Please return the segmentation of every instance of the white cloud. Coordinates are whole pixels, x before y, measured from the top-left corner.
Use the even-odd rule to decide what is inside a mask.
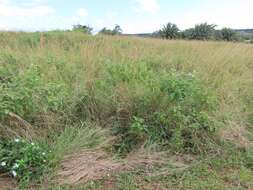
[[[156,30],[160,28],[164,24],[168,22],[172,22],[178,25],[178,27],[182,30],[192,27],[196,24],[207,22],[211,24],[217,24],[218,28],[228,27],[236,29],[245,28],[253,28],[252,17],[253,17],[253,13],[252,9],[253,5],[253,0],[222,0],[224,1],[216,0],[210,1],[204,1],[193,6],[183,7],[179,9],[172,6],[163,6],[161,14],[157,14],[156,17],[147,17],[146,14],[144,19],[139,16],[133,21],[128,21],[123,23],[122,27],[126,33],[151,32]],[[219,6],[216,5],[219,4]]]
[[[16,17],[20,16],[27,17],[47,16],[54,13],[55,12],[53,8],[46,6],[39,6],[28,8],[12,6],[8,6],[0,5],[0,16],[9,17]]]
[[[6,0],[0,0],[0,30],[26,30],[43,28],[47,28],[50,23],[50,18],[52,18],[55,14],[54,15],[55,11],[56,10],[45,3],[49,0],[24,0],[20,1]]]
[[[15,5],[11,4],[10,0],[0,0],[0,16],[3,17],[30,17],[47,16],[52,14],[56,11],[53,8],[45,5],[35,4],[32,6],[23,6]],[[36,2],[38,3],[40,2],[38,1]],[[37,1],[33,1],[35,2]]]
[[[208,2],[204,3],[199,7],[190,9],[180,16],[182,17],[173,17],[176,23],[184,29],[190,27],[194,26],[196,24],[203,22],[207,22],[213,24],[217,24],[220,28],[225,27],[229,27],[237,29],[238,28],[253,28],[252,22],[253,12],[252,13],[253,1],[251,0],[240,0],[240,2],[237,0],[224,0],[219,2],[219,6],[217,6],[217,1]]]
[[[86,17],[88,14],[88,12],[85,8],[81,8],[77,10],[77,13],[76,11],[77,16],[82,17]]]
[[[152,14],[154,14],[158,12],[160,8],[160,6],[157,0],[135,0],[135,6],[133,7],[132,8],[134,12],[139,12],[143,11],[148,12]]]

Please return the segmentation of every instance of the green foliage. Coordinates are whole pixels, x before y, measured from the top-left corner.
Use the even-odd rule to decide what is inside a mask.
[[[135,117],[134,116],[133,121],[129,127],[129,133],[131,134],[140,135],[140,137],[143,133],[143,137],[146,131],[147,133],[147,126],[145,126],[144,121],[144,119],[139,118]]]
[[[236,34],[237,33],[233,30],[229,28],[223,28],[221,31],[222,40],[227,41],[231,41],[235,40]]]
[[[212,136],[216,128],[215,124],[212,120],[212,113],[215,109],[215,101],[207,90],[198,81],[193,74],[184,75],[172,72],[172,73],[163,77],[160,82],[160,92],[159,101],[163,104],[153,109],[153,113],[145,114],[145,112],[137,112],[138,117],[134,117],[128,127],[122,127],[116,132],[119,134],[123,134],[120,145],[118,149],[122,152],[126,151],[130,151],[135,147],[143,143],[148,140],[166,145],[172,148],[176,151],[183,152],[203,152],[208,149],[209,144],[212,140]]]
[[[245,162],[246,164],[245,165],[246,167],[251,169],[253,172],[253,151],[252,150],[248,150],[247,152],[246,150],[245,157]]]
[[[130,152],[134,149],[135,149],[146,141],[148,137],[148,129],[144,122],[145,122],[144,119],[140,118],[134,117],[129,126],[127,127],[118,126],[118,127],[114,129],[115,131],[115,136],[116,134],[119,138],[114,145],[115,148],[119,153],[124,154]]]
[[[32,142],[32,143],[26,141],[24,140],[16,139],[14,140],[1,140],[0,143],[0,172],[3,173],[7,172],[15,178],[16,178],[22,181],[22,182],[26,182],[31,180],[40,178],[43,173],[45,170],[48,164],[48,153],[42,148],[38,145]]]
[[[194,39],[194,28],[192,28],[184,30],[181,34],[181,37],[184,39]]]
[[[8,75],[10,77],[0,84],[1,91],[0,96],[0,117],[2,118],[11,111],[21,116],[29,118],[32,114],[37,113],[44,110],[56,111],[64,106],[63,100],[66,95],[66,89],[64,85],[60,83],[55,82],[51,82],[47,84],[44,84],[41,77],[40,68],[36,65],[31,65],[28,69],[15,75],[9,75],[8,66],[0,69],[3,74],[3,78]]]
[[[176,24],[171,23],[167,23],[166,26],[165,24],[161,30],[160,29],[158,33],[162,38],[169,39],[175,39],[179,37],[179,30]]]
[[[213,35],[213,39],[218,41],[222,40],[222,35],[221,30],[215,30],[214,34]]]
[[[92,34],[93,28],[89,27],[91,26],[82,25],[78,24],[79,25],[74,25],[73,27],[73,31],[77,31],[84,32],[86,34]]]
[[[180,74],[175,74],[173,73],[161,81],[161,91],[166,96],[164,96],[167,106],[163,108],[163,112],[159,111],[154,114],[153,121],[154,126],[162,131],[156,134],[162,134],[161,139],[169,140],[172,147],[179,151],[202,152],[205,146],[208,146],[208,140],[212,139],[212,134],[215,130],[215,125],[212,121],[211,117],[212,113],[215,109],[214,105],[214,101],[212,97],[208,91],[198,81],[193,74],[184,75]]]
[[[1,131],[19,135],[21,128],[8,127],[9,122],[5,122],[5,117],[8,112],[14,112],[32,124],[35,138],[47,143],[51,150],[49,163],[53,171],[64,156],[87,149],[97,149],[106,145],[110,148],[114,145],[120,153],[133,152],[140,147],[149,148],[150,143],[157,150],[164,150],[171,153],[189,153],[197,163],[201,160],[206,160],[202,156],[221,158],[225,160],[205,164],[175,177],[172,186],[176,189],[207,189],[213,186],[219,189],[226,189],[227,181],[232,184],[239,184],[238,188],[248,187],[252,178],[252,154],[248,150],[242,155],[237,148],[233,147],[231,152],[237,153],[237,164],[233,164],[223,153],[228,148],[220,143],[219,126],[230,124],[238,125],[252,137],[252,122],[253,98],[252,77],[252,46],[242,43],[238,44],[221,42],[167,41],[123,37],[97,36],[84,35],[80,32],[68,32],[54,31],[43,33],[1,33],[0,38],[0,97]],[[211,169],[223,168],[225,165],[228,169],[220,173]],[[124,184],[133,184],[131,179],[123,177]],[[195,30],[191,29],[188,39],[193,39]],[[162,174],[167,170],[162,166]],[[92,121],[84,124],[79,121]],[[251,140],[249,136],[246,145]],[[107,134],[107,130],[114,133]],[[195,70],[192,74],[186,74]],[[155,172],[155,176],[161,172]],[[243,135],[238,133],[239,138]]]
[[[206,157],[191,165],[184,170],[180,171],[176,170],[170,175],[163,180],[171,187],[178,189],[193,189],[191,190],[200,189],[246,189],[251,188],[253,184],[251,179],[253,175],[253,171],[243,166],[243,158],[242,153],[238,150],[233,150],[227,147],[225,147],[229,149],[223,150],[222,153],[218,153],[218,155]]]
[[[116,34],[122,34],[123,31],[121,27],[119,26],[121,25],[115,25],[114,30],[113,28],[113,33]]]
[[[118,175],[116,179],[116,188],[119,190],[135,190],[139,189],[135,179],[135,176],[133,174],[129,173],[123,173],[119,175]]]
[[[106,77],[108,83],[112,83],[114,85],[121,82],[126,83],[134,83],[137,81],[145,83],[151,82],[149,81],[152,80],[153,76],[153,74],[151,70],[147,67],[147,64],[142,62],[137,65],[127,64],[111,64],[111,62],[108,62],[106,65],[107,77],[107,79]]]
[[[74,126],[65,128],[60,135],[55,137],[54,142],[52,149],[52,158],[54,163],[53,164],[57,163],[66,155],[71,154],[81,149],[89,149],[98,147],[103,145],[105,148],[107,145],[107,140],[109,140],[107,137],[107,131],[100,128],[93,123],[87,122],[82,122]]]
[[[198,88],[194,86],[194,75],[192,74],[182,76],[179,74],[175,74],[173,73],[161,81],[161,88],[160,86],[161,91],[166,93],[172,101],[182,101],[186,98],[192,95],[198,91],[194,88]]]
[[[188,29],[183,32],[183,37],[187,39],[205,40],[211,39],[215,31],[215,29],[216,25],[206,23],[202,23],[202,24],[195,25],[195,27],[191,29]]]
[[[31,100],[34,91],[36,91],[40,83],[39,77],[37,72],[37,68],[33,68],[28,70],[27,71],[27,72],[21,74],[12,78],[11,77],[11,82],[3,83],[1,84],[2,92],[0,95],[1,102],[0,105],[2,109],[1,110],[1,116],[5,115],[3,114],[8,114],[8,112],[14,112],[23,116],[35,111],[35,106]]]
[[[216,26],[216,25],[206,23],[198,24],[197,26],[196,24],[194,28],[190,28],[180,32],[176,24],[169,23],[166,25],[160,30],[152,34],[153,37],[161,37],[167,39],[175,39],[180,37],[184,39],[206,40],[211,40],[211,39],[227,41],[239,41],[241,37],[244,40],[247,35],[238,33],[232,29],[228,28],[224,28],[221,30],[215,30]],[[252,38],[248,38],[249,41]]]
[[[112,29],[108,29],[105,27],[99,31],[99,34],[110,35],[118,35],[122,34],[122,30],[120,26],[119,25],[115,25],[114,29],[110,30]]]

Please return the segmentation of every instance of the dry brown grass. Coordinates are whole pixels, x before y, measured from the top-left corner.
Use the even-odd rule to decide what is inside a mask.
[[[118,173],[122,172],[133,171],[139,168],[149,168],[156,165],[164,165],[165,161],[160,157],[158,158],[153,156],[151,157],[129,157],[125,159],[121,160],[114,160],[108,157],[106,153],[100,150],[84,150],[74,154],[70,156],[69,155],[65,157],[61,165],[61,168],[57,176],[57,183],[67,185],[65,184],[71,185],[75,185],[82,184],[89,181],[93,180],[100,180],[104,178],[107,178]]]
[[[253,144],[253,143],[249,138],[250,134],[248,130],[247,130],[245,126],[239,124],[235,124],[233,122],[230,126],[223,128],[220,131],[220,138],[226,141],[228,141],[234,144],[238,148],[245,148],[247,149],[252,148]]]

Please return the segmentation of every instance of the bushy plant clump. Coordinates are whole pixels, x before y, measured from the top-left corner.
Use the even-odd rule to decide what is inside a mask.
[[[123,127],[117,131],[123,134],[119,147],[120,151],[129,151],[135,147],[148,140],[154,142],[160,143],[169,147],[175,151],[184,152],[203,152],[207,147],[216,128],[212,118],[212,113],[215,109],[215,100],[211,94],[198,81],[193,74],[180,74],[173,72],[161,78],[160,83],[160,90],[158,98],[161,104],[155,108],[154,112],[148,113],[136,113],[127,127]]]
[[[0,82],[0,87],[1,91],[0,96],[0,118],[4,118],[10,112],[14,112],[14,113],[31,120],[32,116],[36,113],[44,111],[56,111],[63,107],[63,101],[66,96],[66,89],[65,85],[59,82],[55,82],[53,81],[49,83],[44,83],[40,72],[40,68],[36,65],[31,65],[25,70],[21,72],[15,72],[12,65],[8,65],[0,68],[0,72],[3,79]]]
[[[45,169],[48,164],[48,153],[41,147],[37,144],[32,142],[28,142],[24,140],[19,139],[16,139],[12,140],[0,140],[0,173],[7,173],[13,177],[25,182],[26,181],[27,181],[41,177]]]

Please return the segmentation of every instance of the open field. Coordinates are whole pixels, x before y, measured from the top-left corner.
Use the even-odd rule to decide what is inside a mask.
[[[38,144],[49,155],[43,160],[36,159],[28,152],[27,163],[33,158],[33,163],[42,166],[41,172],[31,175],[27,173],[32,165],[24,164],[23,170],[17,170],[17,189],[88,189],[222,189],[253,189],[253,45],[240,43],[149,39],[115,36],[92,36],[77,32],[49,32],[45,33],[0,33],[0,131],[1,141],[8,142],[14,139]],[[2,143],[0,153],[0,161],[11,165],[15,160],[3,156],[6,145]],[[6,168],[3,173],[8,173],[14,169]]]

